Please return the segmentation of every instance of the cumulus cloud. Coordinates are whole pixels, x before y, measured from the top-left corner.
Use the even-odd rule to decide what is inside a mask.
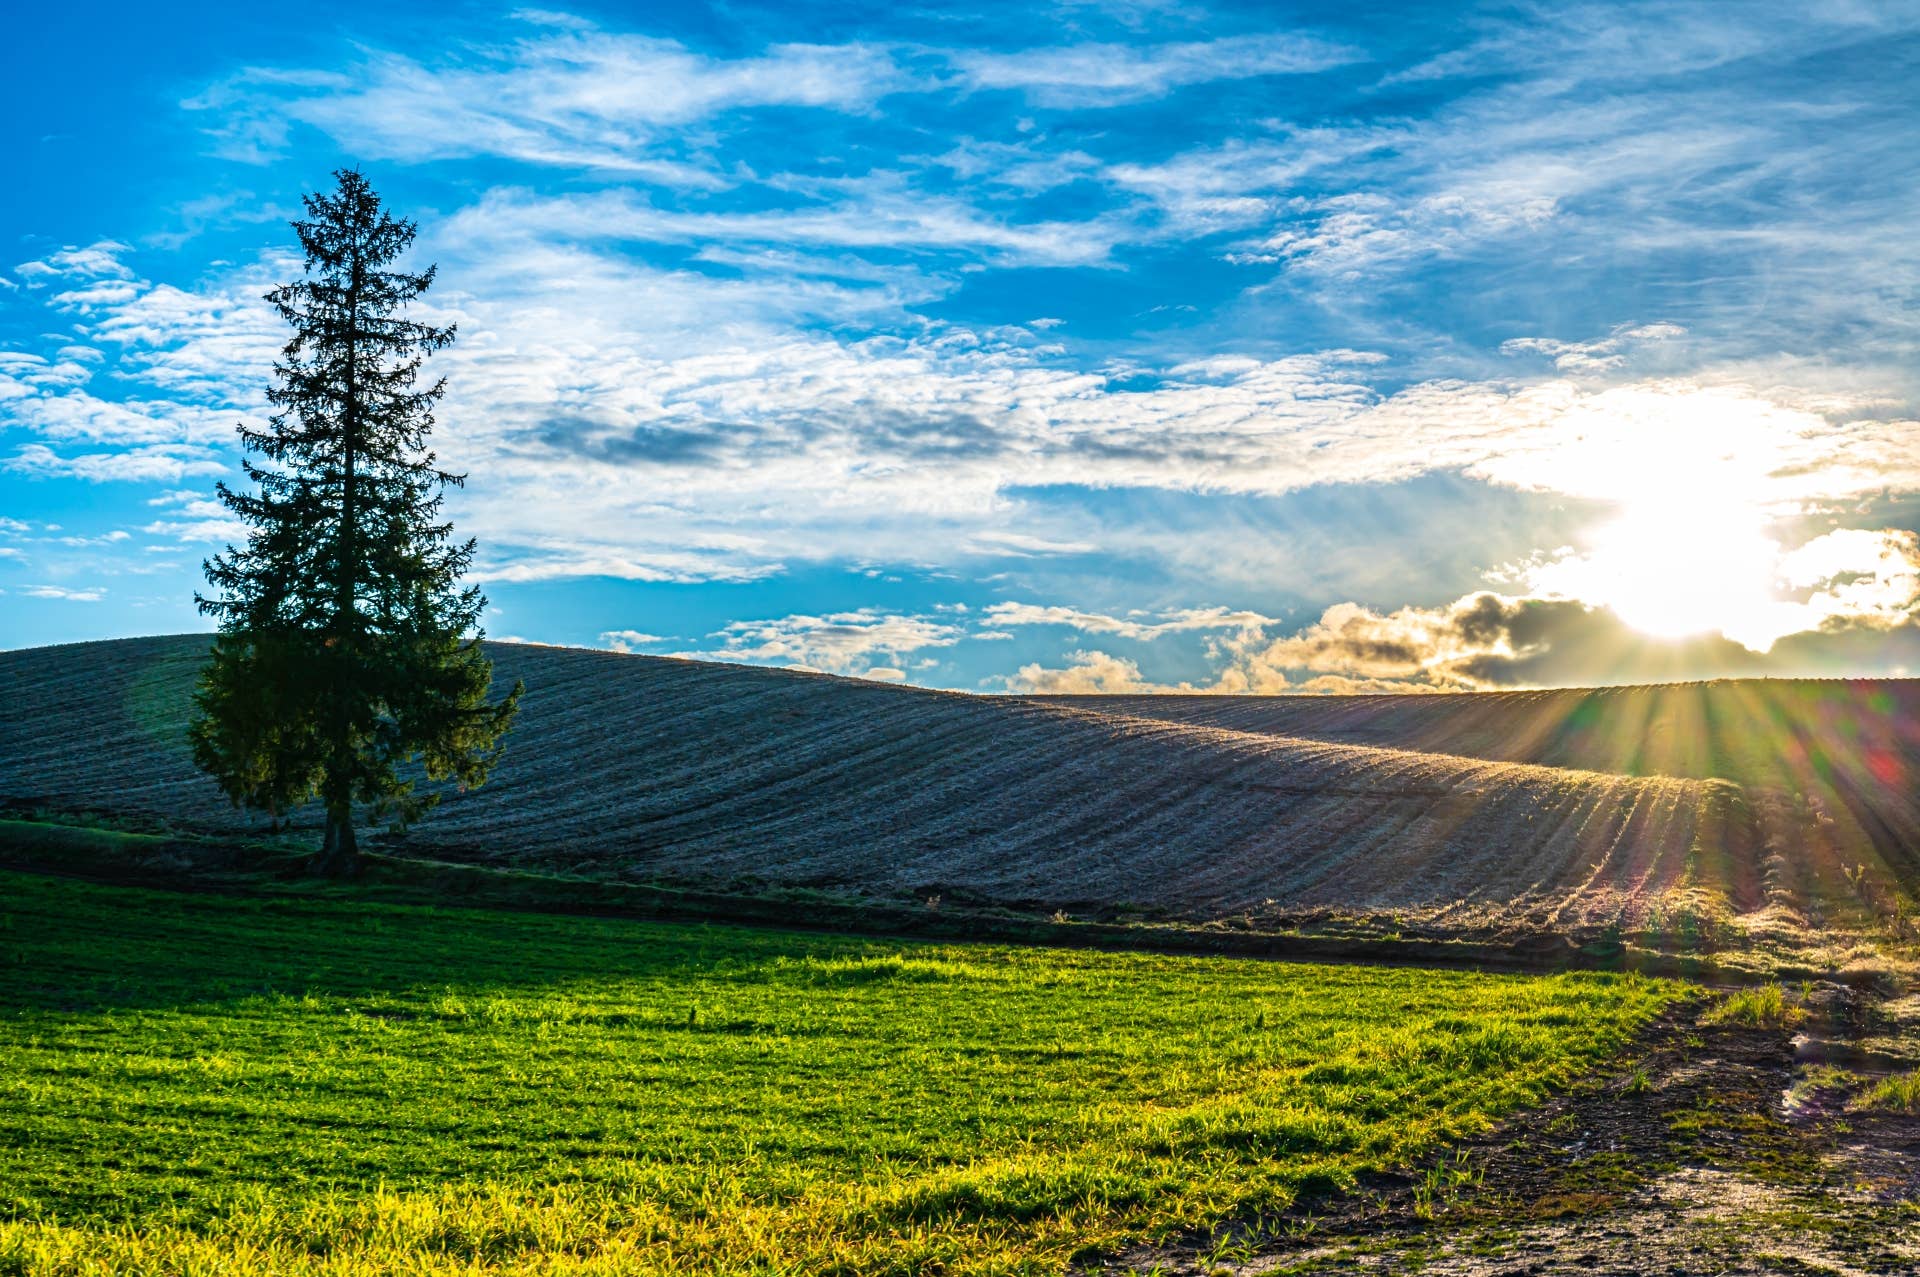
[[[1142,641],[1182,632],[1227,630],[1256,631],[1274,623],[1274,619],[1255,612],[1218,607],[1173,610],[1156,616],[1139,612],[1123,618],[1061,606],[1012,602],[990,604],[983,612],[984,622],[993,627],[1060,626],[1091,634],[1109,634]]]
[[[1781,556],[1780,577],[1791,586],[1808,591],[1807,599],[1799,603],[1804,623],[1794,627],[1795,631],[1823,630],[1846,626],[1888,628],[1913,621],[1920,612],[1920,536],[1906,529],[1840,529],[1822,535]]]
[[[1144,679],[1136,662],[1094,650],[1069,653],[1069,664],[1062,668],[1049,668],[1037,663],[1024,665],[1005,680],[1006,689],[1018,693],[1041,695],[1138,693],[1165,690]]]
[[[168,517],[147,523],[141,528],[146,535],[171,538],[181,543],[238,544],[245,542],[248,531],[247,525],[236,519],[221,502],[194,497],[178,504]]]
[[[461,323],[463,341],[442,358],[453,388],[443,410],[442,455],[475,478],[459,509],[493,555],[482,575],[509,581],[600,575],[642,580],[747,580],[779,571],[789,558],[924,557],[930,531],[946,556],[1089,554],[1096,542],[1006,528],[1008,488],[1062,486],[1277,495],[1315,486],[1390,483],[1448,470],[1518,489],[1615,502],[1637,498],[1657,479],[1679,491],[1735,492],[1763,513],[1920,487],[1920,423],[1872,416],[1860,400],[1677,377],[1623,384],[1429,380],[1384,393],[1374,385],[1399,371],[1377,353],[1335,350],[1275,358],[1217,357],[1153,368],[1086,369],[1016,338],[933,325],[917,336],[847,339],[742,325],[697,289],[677,312],[610,258],[567,259],[589,282],[560,289],[534,257],[493,262],[500,291],[483,300],[452,290],[436,294],[434,317]],[[0,364],[0,422],[38,436],[5,464],[20,473],[166,481],[221,471],[236,421],[257,412],[276,334],[254,290],[293,264],[269,259],[192,292],[142,284],[136,297],[81,317],[91,345],[117,352],[115,371],[155,391],[111,401],[78,384],[33,381],[52,361],[18,352]],[[1632,325],[1587,345],[1645,343],[1673,335],[1661,325]]]
[[[1530,512],[1601,502],[1625,529],[1611,540],[1563,528],[1508,581],[1459,551],[1446,580],[1316,586],[1312,604],[1363,596],[1374,605],[1322,636],[1321,669],[1257,666],[1278,626],[1166,613],[1008,612],[977,633],[1213,644],[1223,685],[1362,687],[1355,634],[1458,647],[1412,680],[1476,677],[1474,661],[1537,672],[1622,618],[1689,631],[1733,594],[1779,596],[1733,636],[1757,653],[1785,635],[1904,627],[1911,608],[1910,546],[1868,510],[1920,489],[1920,426],[1911,417],[1914,162],[1904,84],[1819,70],[1833,51],[1912,36],[1913,17],[1886,9],[1676,4],[1633,22],[1586,4],[1478,23],[1447,50],[1342,50],[1291,31],[1253,31],[1183,44],[1081,13],[1060,46],[949,48],[875,18],[872,40],[706,48],[533,12],[494,44],[348,52],[327,69],[263,67],[224,79],[192,102],[230,154],[265,158],[319,128],[349,153],[405,161],[506,158],[454,174],[469,203],[424,217],[420,257],[443,266],[428,315],[461,324],[438,444],[474,481],[449,510],[482,540],[484,580],[750,581],[823,559],[1007,572],[1023,594],[1103,553],[1260,580],[1260,564],[1367,530],[1316,526],[1279,547],[1235,525],[1259,499],[1463,476],[1528,496]],[[258,294],[299,267],[283,255],[212,269],[197,282],[114,239],[71,244],[18,267],[8,306],[38,307],[28,349],[0,353],[0,467],[36,480],[180,483],[233,466],[232,425],[253,416],[283,333]],[[1541,644],[1508,652],[1462,644],[1452,605],[1419,607],[1486,582],[1560,620]],[[1218,110],[1248,92],[1207,82],[1333,70],[1304,115],[1274,93],[1273,120]],[[1091,296],[1125,298],[1192,277],[1199,288],[1137,299],[1154,335],[1078,344]],[[1140,488],[1193,496],[1191,523],[1105,519]],[[148,536],[218,537],[206,510],[149,512]],[[996,269],[1065,271],[1058,297],[1002,292]],[[1419,84],[1420,107],[1382,116],[1367,90],[1382,81]],[[1244,290],[1185,267],[1224,255],[1246,264]],[[1792,518],[1875,524],[1820,543]],[[1642,587],[1649,546],[1663,551],[1665,592]],[[996,298],[977,327],[933,317]],[[1198,109],[1111,110],[1181,93]],[[1259,606],[1296,605],[1269,577]]]
[[[15,274],[36,284],[43,284],[48,280],[65,278],[130,280],[133,276],[133,271],[119,259],[131,250],[129,245],[115,240],[102,240],[83,247],[70,245],[44,257],[19,264],[14,269]]]
[[[1632,346],[1644,343],[1669,341],[1685,335],[1686,329],[1670,323],[1619,325],[1607,337],[1589,341],[1564,341],[1539,337],[1510,339],[1500,346],[1501,353],[1510,355],[1537,354],[1548,356],[1558,370],[1572,373],[1604,373],[1624,366]]]
[[[628,653],[638,648],[655,645],[667,641],[663,637],[631,629],[602,631],[598,637],[601,644],[614,651]]]
[[[209,457],[204,449],[149,444],[119,451],[61,455],[42,444],[28,444],[0,464],[0,468],[43,478],[74,478],[92,482],[132,481],[137,482],[176,482],[193,474],[221,474],[227,466]]]
[[[895,614],[869,608],[822,615],[797,614],[770,620],[732,622],[712,636],[722,641],[717,649],[681,654],[709,659],[778,664],[835,673],[895,679],[905,676],[890,660],[883,665],[876,657],[898,658],[921,650],[951,646],[965,637],[965,628],[946,619],[924,615]]]
[[[1373,680],[1422,680],[1445,685],[1474,686],[1483,681],[1474,672],[1534,654],[1550,632],[1538,612],[1562,606],[1544,600],[1512,599],[1489,592],[1468,596],[1445,608],[1407,607],[1383,614],[1354,603],[1341,603],[1327,609],[1315,624],[1266,646],[1255,659],[1266,668],[1303,670]]]
[[[1920,545],[1910,532],[1839,532],[1815,539],[1786,557],[1808,597],[1781,605],[1794,609],[1800,621],[1761,647],[1715,630],[1662,634],[1631,624],[1612,606],[1565,596],[1511,596],[1481,590],[1443,606],[1380,611],[1350,602],[1333,605],[1313,624],[1284,637],[1225,645],[1230,661],[1211,690],[1255,692],[1394,690],[1456,690],[1682,680],[1745,674],[1809,675],[1832,669],[1820,637],[1904,627],[1920,633]]]

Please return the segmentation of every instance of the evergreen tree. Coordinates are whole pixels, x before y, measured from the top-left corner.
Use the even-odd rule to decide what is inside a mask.
[[[343,169],[331,194],[306,197],[307,219],[292,223],[305,252],[305,278],[272,290],[266,298],[293,329],[267,398],[277,410],[265,431],[239,427],[248,458],[242,463],[254,494],[218,485],[219,498],[250,528],[247,544],[216,556],[204,566],[215,595],[195,597],[200,609],[220,622],[213,658],[200,679],[192,738],[197,763],[217,778],[232,802],[280,817],[318,795],[327,810],[320,872],[351,873],[356,866],[355,803],[402,827],[438,802],[438,789],[420,791],[401,774],[419,762],[430,780],[482,784],[497,758],[522,688],[489,705],[491,665],[480,648],[483,595],[460,581],[474,554],[474,541],[453,542],[441,512],[445,488],[465,478],[439,469],[426,441],[445,379],[418,385],[424,359],[453,342],[455,330],[408,320],[401,313],[434,281],[434,267],[418,274],[386,269],[412,244],[416,226],[388,215],[362,173]]]

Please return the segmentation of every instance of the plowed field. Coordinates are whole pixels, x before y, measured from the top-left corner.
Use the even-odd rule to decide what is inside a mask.
[[[1622,775],[1719,778],[1738,784],[1755,819],[1766,871],[1780,898],[1807,914],[1814,929],[1863,909],[1883,927],[1910,933],[1911,902],[1920,879],[1920,680],[1729,680],[1689,684],[1430,696],[1260,697],[1150,696],[1043,698],[1054,705],[1091,707],[1194,727],[1252,732],[1284,738],[1399,748]]]
[[[1623,928],[1673,934],[1789,927],[1857,931],[1891,908],[1915,846],[1910,793],[1847,797],[1876,766],[1906,768],[1915,757],[1909,684],[1848,688],[1837,702],[1791,684],[1423,698],[1098,698],[1052,702],[931,692],[799,673],[558,648],[494,644],[497,678],[526,680],[525,706],[493,782],[450,801],[406,836],[408,854],[639,878],[807,886],[892,897],[946,895],[1042,909],[1144,908],[1186,917],[1354,915],[1466,930]],[[0,802],[60,811],[96,811],[207,832],[251,827],[193,767],[182,737],[205,637],[180,636],[0,652]],[[1885,852],[1865,836],[1878,888],[1849,876],[1865,819],[1878,819]],[[1819,747],[1827,759],[1825,789],[1792,787]]]

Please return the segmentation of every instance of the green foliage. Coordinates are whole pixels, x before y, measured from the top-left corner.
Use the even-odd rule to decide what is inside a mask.
[[[1859,1096],[1854,1105],[1858,1108],[1888,1110],[1909,1113],[1920,1113],[1920,1072],[1909,1071],[1892,1075],[1881,1079]]]
[[[324,684],[317,674],[319,665],[312,657],[316,643],[302,635],[226,633],[217,638],[208,665],[202,673],[195,700],[199,714],[188,730],[196,765],[216,778],[233,804],[264,811],[277,820],[317,792],[323,779],[326,753],[320,726],[324,719]]]
[[[1532,977],[881,941],[767,931],[378,905],[354,898],[185,896],[14,875],[0,879],[9,962],[0,965],[0,1221],[0,1273],[447,1273],[1055,1273],[1086,1247],[1226,1222],[1418,1157],[1596,1067],[1679,990],[1629,976]]]
[[[401,313],[430,288],[434,274],[387,270],[411,245],[416,228],[387,214],[362,174],[341,170],[334,194],[307,197],[308,220],[293,223],[305,253],[306,278],[275,289],[267,297],[293,329],[267,397],[277,410],[266,430],[241,427],[252,494],[219,485],[219,497],[249,529],[247,544],[215,556],[205,567],[214,594],[196,602],[220,623],[221,637],[200,682],[192,739],[196,759],[237,803],[278,815],[318,794],[328,806],[330,846],[351,855],[353,803],[405,824],[435,804],[438,790],[418,791],[401,771],[417,758],[430,778],[472,786],[485,780],[512,717],[519,688],[498,706],[485,703],[492,671],[479,646],[480,590],[459,584],[475,553],[473,541],[453,542],[441,512],[445,488],[464,479],[439,468],[426,443],[445,381],[417,385],[425,358],[453,342],[455,330],[408,320]]]
[[[1724,1023],[1756,1028],[1787,1028],[1801,1023],[1807,1016],[1803,1009],[1788,1002],[1783,987],[1776,983],[1736,991],[1727,995],[1707,1013],[1706,1019],[1713,1023]]]

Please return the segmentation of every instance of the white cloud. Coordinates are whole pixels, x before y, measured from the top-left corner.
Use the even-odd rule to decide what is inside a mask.
[[[105,598],[105,591],[101,589],[84,589],[78,590],[49,585],[37,585],[22,588],[18,592],[32,598],[81,602],[97,602]]]
[[[167,518],[148,523],[140,529],[147,535],[172,538],[181,543],[242,544],[249,534],[248,526],[232,514],[221,502],[191,496]]]
[[[84,247],[69,245],[45,257],[19,264],[13,269],[17,275],[35,282],[59,278],[131,280],[134,273],[118,258],[131,250],[128,244],[112,240],[102,240]]]
[[[1059,541],[1017,532],[990,529],[974,533],[967,541],[966,548],[976,553],[991,556],[1025,557],[1090,554],[1098,551],[1099,547],[1089,542],[1071,541]]]
[[[1038,695],[1139,693],[1166,690],[1143,679],[1137,663],[1095,650],[1069,653],[1069,666],[1051,669],[1036,662],[1021,666],[1015,674],[1004,680],[1007,691]]]
[[[1889,626],[1911,619],[1920,608],[1920,536],[1907,529],[1841,529],[1818,536],[1781,557],[1780,578],[1792,586],[1812,591],[1804,606],[1811,622],[1804,629],[1822,628],[1836,622]]]
[[[1059,485],[1273,495],[1319,485],[1392,482],[1452,470],[1510,487],[1610,502],[1634,499],[1654,477],[1686,489],[1733,490],[1766,511],[1920,488],[1920,423],[1862,415],[1862,395],[1798,393],[1776,381],[1422,381],[1384,395],[1372,383],[1397,372],[1376,354],[1338,350],[1279,358],[1222,356],[1159,368],[1085,369],[1020,337],[927,325],[918,336],[840,340],[750,321],[765,297],[734,302],[733,283],[658,280],[609,256],[528,252],[492,258],[485,300],[452,290],[478,273],[478,259],[447,264],[431,316],[461,323],[462,341],[435,362],[452,386],[435,440],[445,461],[473,476],[455,509],[483,541],[483,579],[521,581],[598,575],[637,580],[753,580],[794,561],[842,557],[921,562],[929,542],[944,556],[1076,554],[1097,551],[1097,541],[1042,528],[1008,531],[1008,488]],[[0,423],[36,437],[4,464],[19,473],[171,482],[224,470],[236,421],[255,412],[279,333],[247,295],[293,264],[279,258],[237,270],[196,292],[154,286],[85,318],[92,344],[120,352],[118,371],[158,383],[156,395],[109,402],[81,387],[23,382],[48,362],[22,354],[0,362]],[[1672,326],[1634,324],[1577,347],[1588,360],[1674,337]],[[500,246],[483,238],[459,250],[486,258]]]
[[[630,629],[601,632],[598,637],[602,645],[615,651],[625,653],[631,652],[636,648],[654,645],[666,641],[664,637]]]
[[[525,582],[600,577],[632,581],[691,583],[704,582],[747,582],[778,574],[783,570],[779,562],[746,562],[737,555],[666,550],[638,553],[608,553],[598,546],[537,541],[530,545],[507,543],[517,554],[511,558],[498,558],[481,563],[468,576],[475,581]],[[489,551],[498,556],[503,547],[494,544]]]
[[[1121,189],[1148,197],[1156,204],[1171,228],[1183,234],[1203,234],[1264,224],[1289,208],[1287,200],[1306,183],[1331,169],[1411,140],[1406,126],[1369,125],[1364,127],[1291,129],[1278,137],[1235,138],[1152,162],[1130,161],[1108,165],[1103,176]],[[1242,246],[1235,256],[1261,255],[1277,261],[1279,249]]]
[[[1254,612],[1217,607],[1175,610],[1152,617],[1138,613],[1122,618],[1060,606],[1009,602],[989,605],[983,612],[984,623],[997,627],[1036,626],[1064,626],[1083,633],[1110,634],[1136,640],[1150,640],[1172,633],[1230,630],[1255,631],[1276,623],[1274,619]]]
[[[1626,364],[1629,351],[1636,345],[1674,340],[1686,334],[1682,326],[1669,323],[1618,325],[1608,337],[1589,341],[1564,341],[1539,337],[1511,339],[1499,346],[1501,353],[1511,355],[1535,353],[1549,357],[1558,370],[1576,374],[1598,374],[1612,371]]]
[[[685,156],[674,135],[690,124],[733,110],[785,106],[860,112],[907,81],[888,50],[861,45],[781,44],[749,57],[718,58],[696,53],[671,40],[605,32],[570,23],[535,31],[507,45],[464,49],[429,66],[403,54],[373,50],[348,74],[250,70],[214,86],[183,104],[217,116],[210,129],[224,156],[261,163],[286,149],[289,121],[317,127],[361,157],[411,162],[492,154],[530,163],[611,170],[670,185],[713,187],[728,181],[716,162],[697,155]]]
[[[0,465],[1,469],[47,478],[74,478],[94,482],[128,481],[141,482],[177,482],[192,474],[220,474],[227,468],[198,449],[147,444],[120,451],[63,456],[40,444],[27,444]]]
[[[205,500],[205,493],[196,489],[175,489],[147,499],[145,504],[152,507],[184,505]]]
[[[844,674],[870,675],[881,667],[875,657],[898,657],[926,649],[952,646],[966,636],[962,626],[931,616],[893,614],[867,608],[825,615],[793,615],[773,620],[733,622],[713,635],[722,641],[719,649],[682,654],[709,659],[774,663]],[[897,669],[877,676],[889,679],[900,673]]]
[[[1070,109],[1114,106],[1163,96],[1180,87],[1214,81],[1272,75],[1313,73],[1360,59],[1359,52],[1311,37],[1278,32],[1230,36],[1209,41],[1150,45],[1078,44],[1039,48],[1010,53],[966,51],[951,56],[966,86],[974,91],[1017,89],[1039,106]]]
[[[123,529],[116,529],[104,534],[91,536],[66,535],[47,539],[56,544],[71,548],[97,547],[116,544],[130,539],[131,534]]]

